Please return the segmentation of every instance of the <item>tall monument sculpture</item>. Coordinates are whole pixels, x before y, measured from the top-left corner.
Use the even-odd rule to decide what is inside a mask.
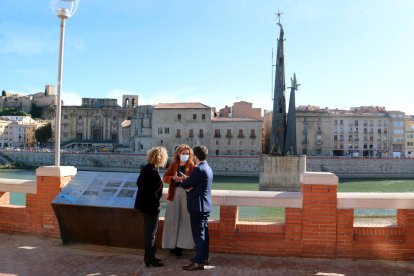
[[[287,129],[286,134],[285,145],[284,149],[286,154],[289,155],[297,155],[297,151],[296,128],[296,117],[295,96],[295,92],[300,84],[297,84],[296,77],[295,73],[292,79],[291,77],[291,88],[289,104],[287,123]]]
[[[284,45],[284,32],[282,24],[280,22],[281,13],[277,12],[278,22],[277,24],[280,28],[277,51],[275,79],[274,83],[273,112],[268,155],[261,155],[260,182],[259,190],[300,191],[300,175],[306,171],[306,156],[303,155],[299,156],[297,152],[296,129],[296,118],[295,93],[298,89],[299,85],[296,79],[296,74],[291,78],[290,97],[288,114],[286,114],[285,85],[285,68]]]
[[[279,21],[277,24],[280,28],[280,32],[278,42],[276,61],[275,83],[274,86],[273,109],[271,134],[269,146],[269,154],[276,155],[284,155],[285,132],[286,128],[286,111],[285,88],[285,79],[284,56],[284,34],[283,27],[280,22],[280,17],[281,13],[278,13]]]
[[[284,32],[282,24],[280,22],[281,13],[277,12],[280,21],[276,24],[280,27],[280,32],[278,42],[276,62],[276,67],[274,87],[272,122],[269,145],[269,154],[274,155],[297,155],[296,136],[296,119],[295,96],[295,91],[298,90],[298,86],[295,74],[291,82],[292,84],[291,89],[287,122],[286,118],[285,81],[284,50]]]

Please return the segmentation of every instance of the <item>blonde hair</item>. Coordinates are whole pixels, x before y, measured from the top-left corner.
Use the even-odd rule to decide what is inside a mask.
[[[154,147],[147,151],[147,161],[148,163],[153,165],[156,167],[164,167],[166,164],[168,159],[168,155],[167,151],[165,147]]]
[[[173,158],[173,162],[178,163],[180,162],[180,156],[179,156],[182,151],[187,150],[189,151],[189,158],[187,162],[187,163],[192,164],[193,164],[193,151],[191,147],[189,145],[185,144],[180,144],[182,145],[177,146],[175,150],[175,152]]]

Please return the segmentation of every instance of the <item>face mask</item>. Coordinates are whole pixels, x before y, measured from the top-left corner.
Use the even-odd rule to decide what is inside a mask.
[[[180,161],[183,162],[187,162],[189,158],[189,155],[182,155],[184,154],[180,155]]]

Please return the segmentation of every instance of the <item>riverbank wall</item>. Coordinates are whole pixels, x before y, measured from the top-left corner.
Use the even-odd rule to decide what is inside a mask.
[[[342,178],[414,178],[414,158],[341,158],[309,157],[306,157],[306,171],[311,172],[331,172]],[[137,172],[141,166],[146,163],[146,154],[125,154],[103,153],[62,153],[61,158],[61,166],[73,166],[81,170]],[[216,175],[231,176],[250,176],[259,177],[260,173],[260,156],[209,156],[208,161]],[[54,165],[54,152],[10,151],[0,150],[5,155],[16,163],[27,165],[29,167],[47,166]]]

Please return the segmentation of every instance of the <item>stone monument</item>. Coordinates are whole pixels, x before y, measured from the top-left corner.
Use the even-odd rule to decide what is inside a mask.
[[[275,79],[273,104],[272,123],[269,145],[269,150],[268,155],[262,155],[261,159],[260,178],[259,190],[272,190],[295,191],[300,190],[300,174],[306,171],[306,156],[298,156],[297,152],[296,131],[296,122],[295,93],[299,86],[297,82],[295,73],[291,80],[289,109],[286,115],[285,84],[284,47],[284,31],[280,20],[281,12],[277,13],[279,21],[277,24],[280,28],[277,50]]]

